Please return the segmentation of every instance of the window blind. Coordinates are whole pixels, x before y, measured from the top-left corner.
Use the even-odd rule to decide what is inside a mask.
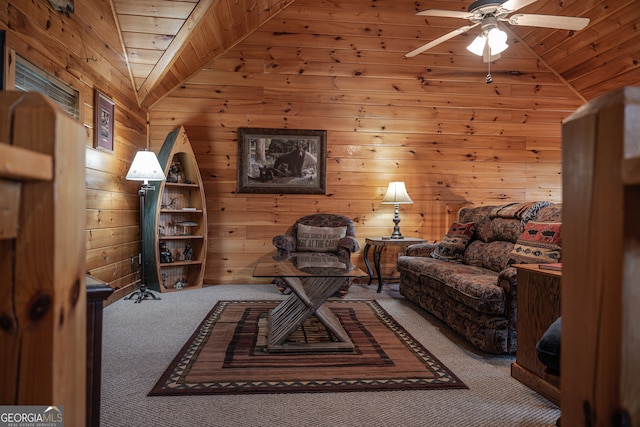
[[[28,92],[38,92],[47,96],[57,103],[74,118],[79,119],[79,94],[75,89],[31,64],[23,58],[18,56],[16,63],[15,89]]]

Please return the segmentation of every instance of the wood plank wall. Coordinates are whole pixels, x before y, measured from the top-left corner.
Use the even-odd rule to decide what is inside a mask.
[[[118,298],[138,281],[137,267],[130,264],[131,256],[136,259],[140,249],[138,184],[124,179],[136,151],[145,147],[147,140],[146,113],[138,105],[109,1],[91,0],[75,1],[75,12],[67,16],[53,10],[47,0],[21,1],[2,0],[0,10],[0,28],[7,31],[6,44],[8,48],[43,70],[79,90],[81,102],[81,121],[86,131],[86,206],[86,267],[88,272],[119,290],[111,298]],[[115,145],[113,154],[93,149],[93,120],[94,88],[98,89],[115,101]],[[15,58],[10,58],[7,64],[11,65]]]
[[[402,234],[437,241],[447,229],[459,206],[538,200],[561,201],[561,122],[583,102],[527,49],[510,39],[511,46],[492,67],[493,84],[486,84],[487,65],[464,49],[473,36],[458,36],[428,53],[406,60],[403,54],[449,31],[433,20],[427,28],[423,20],[414,18],[414,2],[402,1],[341,0],[325,1],[298,0],[278,16],[150,109],[151,147],[157,152],[167,133],[183,124],[195,150],[204,181],[209,215],[209,243],[205,282],[213,284],[265,282],[250,275],[258,257],[272,250],[271,237],[284,231],[300,216],[315,212],[339,212],[353,218],[362,247],[366,236],[389,235],[392,230],[393,206],[379,205],[389,181],[403,180],[415,204],[400,206]],[[327,195],[236,194],[237,127],[324,129],[328,130]],[[385,275],[393,274],[395,253],[385,256]],[[450,9],[454,2],[442,2],[442,9]],[[362,251],[354,259],[363,267]]]

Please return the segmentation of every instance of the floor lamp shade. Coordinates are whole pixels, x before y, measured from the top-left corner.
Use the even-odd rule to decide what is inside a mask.
[[[392,239],[402,239],[403,237],[400,232],[399,224],[400,220],[399,213],[399,204],[412,204],[413,201],[408,194],[404,182],[397,181],[395,182],[390,182],[386,193],[381,203],[382,204],[393,204],[395,207],[394,220],[393,218],[394,226],[394,230],[391,236]]]
[[[164,181],[166,178],[157,158],[154,152],[145,150],[146,151],[138,151],[126,176],[126,180],[131,180],[144,181],[144,185],[148,185],[148,181]]]

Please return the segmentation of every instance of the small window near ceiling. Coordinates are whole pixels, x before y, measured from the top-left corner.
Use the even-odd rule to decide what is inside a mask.
[[[39,92],[49,97],[57,103],[74,118],[79,119],[79,94],[77,90],[53,76],[40,69],[19,56],[16,59],[15,84],[15,89],[28,92]]]

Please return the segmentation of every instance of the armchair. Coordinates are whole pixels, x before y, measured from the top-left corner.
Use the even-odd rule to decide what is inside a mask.
[[[345,216],[334,214],[311,214],[298,219],[286,233],[282,235],[275,236],[272,241],[277,250],[278,256],[288,256],[297,252],[331,252],[348,260],[351,253],[359,250],[359,245],[355,236],[355,226],[352,220]]]
[[[342,215],[322,213],[309,215],[299,218],[284,234],[275,236],[271,241],[277,250],[277,256],[282,257],[287,257],[299,252],[309,252],[332,253],[345,260],[349,260],[351,253],[360,250],[355,234],[355,225],[351,219]],[[278,278],[273,281],[278,285],[281,293],[287,288]],[[350,282],[339,292],[344,296]]]

